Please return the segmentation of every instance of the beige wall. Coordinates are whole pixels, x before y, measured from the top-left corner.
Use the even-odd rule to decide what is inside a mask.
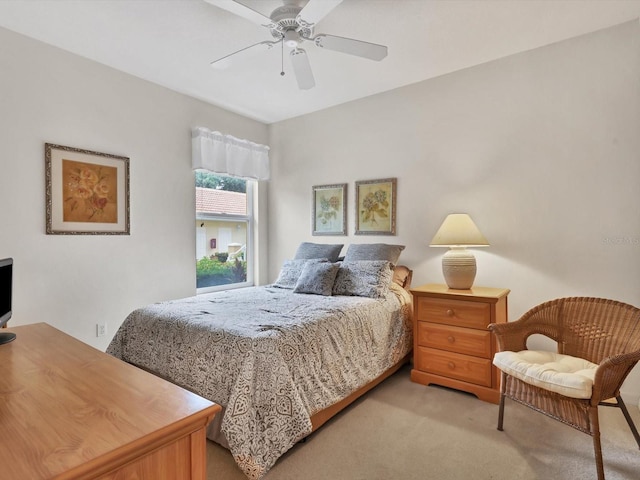
[[[540,302],[561,296],[580,295],[610,297],[640,306],[640,216],[638,212],[640,158],[640,26],[633,22],[447,75],[271,126],[273,177],[270,202],[270,278],[275,279],[282,261],[291,257],[300,241],[332,243],[376,242],[401,243],[407,246],[400,260],[414,269],[414,284],[443,282],[440,265],[443,249],[429,248],[429,242],[447,213],[468,212],[492,245],[488,249],[475,249],[478,266],[477,285],[511,288],[509,307],[512,320]],[[397,235],[392,237],[354,236],[354,181],[398,177]],[[311,237],[311,186],[348,182],[348,237]],[[628,397],[640,397],[640,368],[636,368],[622,390]]]
[[[0,28],[0,156],[0,257],[12,256],[15,260],[14,315],[10,325],[46,322],[103,350],[120,324],[131,310],[146,304],[195,294],[194,176],[191,170],[191,126],[203,126],[261,143],[268,143],[268,128],[264,125]],[[45,236],[44,142],[53,143],[130,157],[131,181],[131,236]],[[262,242],[256,242],[263,250],[261,258],[266,262],[266,211],[260,211]],[[96,323],[107,322],[108,334],[96,339]],[[266,187],[261,183],[259,195],[266,206]]]

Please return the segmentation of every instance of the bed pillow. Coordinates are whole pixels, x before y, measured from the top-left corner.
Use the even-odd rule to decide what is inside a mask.
[[[401,265],[397,265],[393,270],[393,281],[401,287],[406,289],[410,288],[412,277],[412,271],[408,267]]]
[[[351,244],[348,248],[344,260],[345,262],[366,260],[368,261],[372,261],[376,260],[381,261],[385,260],[390,262],[394,266],[396,265],[401,253],[405,247],[404,245],[394,245],[378,243],[374,244]]]
[[[385,296],[389,289],[393,274],[391,263],[389,261],[373,260],[366,260],[362,261],[342,262],[335,280],[333,288],[333,295],[360,296],[364,297],[377,298]]]
[[[328,259],[331,263],[336,262],[344,244],[322,244],[307,242],[303,242],[299,246],[295,255],[294,259]]]
[[[320,263],[307,262],[304,266],[294,289],[294,293],[304,293],[328,296],[332,295],[332,290],[339,268],[338,264],[326,262]]]
[[[308,263],[328,263],[328,259],[324,258],[322,259],[309,259],[311,260],[302,259],[286,260],[282,266],[278,277],[273,286],[288,289],[294,289],[303,270],[304,266]]]

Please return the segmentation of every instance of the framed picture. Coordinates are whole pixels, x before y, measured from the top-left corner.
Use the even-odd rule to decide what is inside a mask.
[[[347,184],[335,184],[333,185],[312,186],[312,197],[313,207],[312,211],[313,235],[347,235],[347,215],[346,211],[347,191]]]
[[[46,234],[85,235],[126,235],[130,234],[129,205],[129,158],[58,145],[45,143],[46,194]]]
[[[355,182],[356,190],[356,229],[355,234],[360,235],[396,235],[396,194],[397,178],[389,178],[380,180],[360,181]]]

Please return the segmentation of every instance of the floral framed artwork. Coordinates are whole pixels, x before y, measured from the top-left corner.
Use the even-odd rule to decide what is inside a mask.
[[[380,180],[360,181],[355,181],[356,191],[356,235],[396,235],[396,196],[397,178],[389,178]]]
[[[312,186],[312,200],[313,204],[312,215],[312,235],[347,235],[347,215],[346,211],[347,191],[347,184],[334,184],[332,185]]]
[[[126,235],[130,234],[129,205],[129,158],[120,156],[46,143],[45,148],[46,194],[46,234],[87,235]]]

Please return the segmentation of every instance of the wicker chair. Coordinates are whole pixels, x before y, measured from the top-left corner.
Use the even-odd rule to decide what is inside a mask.
[[[526,382],[501,369],[501,392],[498,423],[498,430],[503,431],[505,396],[592,436],[593,440],[598,480],[604,480],[604,475],[598,415],[598,406],[615,406],[621,409],[640,449],[640,436],[620,395],[620,386],[640,358],[640,309],[617,301],[595,298],[573,297],[558,299],[541,304],[528,311],[518,321],[489,325],[489,329],[497,336],[498,352],[519,352],[524,355],[536,355],[527,350],[527,338],[533,334],[542,334],[556,341],[558,346],[558,354],[584,359],[597,365],[592,366],[593,382],[589,398],[574,398],[531,384],[531,378],[526,377]]]

